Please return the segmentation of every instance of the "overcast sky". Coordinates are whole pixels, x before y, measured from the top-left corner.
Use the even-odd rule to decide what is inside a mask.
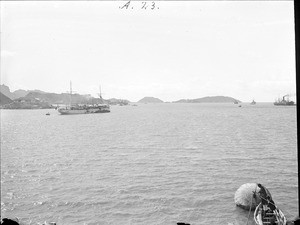
[[[75,91],[80,94],[91,94],[95,96],[101,84],[104,99],[119,98],[137,101],[146,96],[152,96],[167,101],[171,101],[221,95],[233,97],[246,102],[253,101],[271,102],[281,95],[296,93],[295,69],[295,47],[293,1],[170,1],[155,1],[155,7],[152,11],[152,2],[148,2],[147,9],[142,9],[142,2],[131,2],[128,9],[120,9],[126,1],[111,1],[107,2],[97,1],[60,2],[46,1],[23,2],[1,1],[1,83],[10,87],[11,91],[22,89],[28,90],[37,89],[49,92],[61,93],[69,90],[70,79]]]

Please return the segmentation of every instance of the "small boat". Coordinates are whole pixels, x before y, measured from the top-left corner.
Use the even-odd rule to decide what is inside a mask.
[[[249,104],[253,105],[257,104],[256,103],[254,100]]]
[[[287,221],[284,215],[280,209],[278,209],[275,203],[272,198],[271,194],[268,189],[260,184],[256,184],[260,189],[257,193],[261,201],[257,207],[256,208],[254,214],[254,220],[257,225],[286,225]]]
[[[50,115],[49,111],[47,114],[46,112],[46,115]]]
[[[266,210],[265,211],[261,202],[256,208],[254,214],[254,219],[256,224],[259,225],[286,225],[287,220],[281,210],[276,207],[276,209],[272,211],[271,209]]]
[[[238,107],[242,107],[240,104]]]

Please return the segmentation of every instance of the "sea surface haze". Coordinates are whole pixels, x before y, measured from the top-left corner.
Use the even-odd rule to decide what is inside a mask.
[[[165,104],[139,104],[135,107],[131,106],[111,106],[111,113],[102,114],[60,115],[56,110],[1,110],[1,217],[18,218],[23,224],[40,224],[46,222],[55,222],[59,225],[72,224],[175,224],[179,222],[185,222],[193,225],[246,224],[249,212],[235,206],[234,195],[236,191],[243,183],[260,182],[269,189],[275,202],[289,220],[298,215],[297,186],[297,139],[296,106],[285,107],[275,106],[270,103],[260,103],[253,105],[243,103],[241,108],[234,104],[186,104],[163,103]],[[255,225],[252,212],[247,225]],[[51,116],[44,115],[49,111]]]

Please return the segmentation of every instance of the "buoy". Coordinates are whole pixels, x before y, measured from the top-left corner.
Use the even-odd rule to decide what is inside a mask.
[[[257,193],[260,189],[257,185],[256,183],[248,183],[241,185],[236,192],[234,197],[235,203],[237,206],[246,210],[249,210],[251,207],[251,210],[255,210],[255,209],[261,201],[261,200]]]

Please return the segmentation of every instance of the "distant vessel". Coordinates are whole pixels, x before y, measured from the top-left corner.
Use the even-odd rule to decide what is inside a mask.
[[[240,103],[236,100],[235,99],[234,104],[238,104]]]
[[[63,115],[83,114],[98,113],[106,113],[110,112],[110,107],[108,104],[104,104],[104,102],[101,95],[101,87],[99,96],[101,101],[101,104],[72,104],[72,84],[70,81],[70,104],[67,106],[58,108],[58,112]]]
[[[278,98],[274,103],[274,105],[279,106],[291,106],[296,104],[292,101],[290,101],[288,97],[290,96],[288,95],[286,95],[281,98],[283,99]],[[285,98],[286,97],[288,98]]]
[[[49,111],[47,114],[46,112],[46,115],[50,115]]]
[[[254,100],[249,104],[253,105],[257,104],[256,103]]]

